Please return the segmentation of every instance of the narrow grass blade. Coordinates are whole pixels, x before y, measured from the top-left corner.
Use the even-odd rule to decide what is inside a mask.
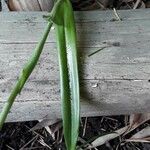
[[[58,50],[60,71],[61,89],[62,110],[63,126],[64,130],[64,134],[66,145],[68,150],[75,150],[78,136],[79,122],[79,116],[80,112],[79,105],[80,98],[79,93],[79,82],[78,71],[77,56],[76,35],[74,16],[71,4],[69,0],[62,0],[57,11],[57,15],[55,15],[60,17],[58,18],[53,19],[55,26],[56,31],[57,43]]]
[[[71,150],[74,150],[75,148],[78,136],[79,122],[80,108],[79,107],[80,102],[79,85],[78,67],[77,55],[77,51],[76,34],[76,30],[75,25],[74,16],[71,4],[69,0],[66,0],[65,10],[64,23],[65,29],[66,45],[68,56],[68,62],[70,81],[71,101],[71,139]]]

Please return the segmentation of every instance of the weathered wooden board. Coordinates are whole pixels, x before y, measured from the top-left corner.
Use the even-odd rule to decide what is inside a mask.
[[[145,10],[127,10],[118,12],[123,21],[112,21],[115,16],[112,11],[102,11],[80,12],[75,12],[77,25],[79,57],[81,97],[81,112],[82,116],[107,115],[113,115],[126,114],[138,112],[149,112],[150,106],[150,25],[150,9]],[[39,40],[46,24],[42,17],[43,13],[31,12],[33,13],[19,13],[0,13],[0,96],[0,109],[1,109],[8,97],[10,92],[14,85],[23,66],[31,54],[36,44]],[[59,72],[55,36],[54,28],[48,39],[39,62],[20,96],[18,96],[12,109],[8,117],[7,121],[17,121],[36,120],[41,119],[45,116],[49,118],[61,117],[60,112],[60,100],[59,77]],[[103,47],[101,51],[89,57],[90,54]]]

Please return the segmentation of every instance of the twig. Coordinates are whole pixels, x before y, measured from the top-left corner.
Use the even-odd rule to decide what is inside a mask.
[[[134,9],[136,9],[141,1],[142,0],[137,0],[133,8]]]
[[[29,129],[29,132],[35,133],[34,134],[39,136],[41,138],[45,138],[43,136],[35,131],[30,131],[30,129],[29,127],[25,125],[26,128]]]
[[[52,149],[49,145],[45,143],[43,139],[40,139],[38,142],[42,145],[46,147],[51,150]]]
[[[39,136],[37,135],[34,137],[22,147],[19,149],[22,150],[29,144],[33,141]]]
[[[90,54],[87,56],[90,57],[95,54],[108,47],[109,46],[104,46],[106,47],[103,47]]]
[[[106,9],[104,5],[98,0],[96,0],[96,2],[102,9]]]
[[[86,136],[85,135],[87,123],[88,117],[86,117],[85,120],[84,124],[82,137]]]
[[[119,15],[116,10],[117,9],[113,8],[114,13],[118,21],[119,21],[123,20],[119,17]]]
[[[8,145],[5,146],[11,150],[16,150]]]
[[[39,146],[37,147],[25,148],[23,149],[26,150],[35,150],[40,149],[38,150],[43,149],[43,146]]]

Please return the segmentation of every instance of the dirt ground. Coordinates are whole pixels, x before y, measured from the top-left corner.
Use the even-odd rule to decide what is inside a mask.
[[[63,150],[67,149],[65,147],[64,141],[62,137],[62,129],[60,125],[60,124],[61,123],[50,126],[50,128],[52,132],[51,133],[45,128],[39,129],[34,131],[30,131],[31,128],[35,126],[38,122],[36,121],[31,121],[33,122],[11,123],[6,123],[3,129],[0,133],[0,150],[30,150],[34,149],[41,150],[47,150],[51,149],[55,150],[59,150],[59,149]],[[80,126],[79,142],[78,143],[79,146],[83,146],[83,149],[86,149],[86,142],[89,143],[93,140],[97,138],[99,136],[110,133],[125,126],[130,123],[128,121],[129,116],[108,116],[110,117],[105,116],[107,117],[102,117],[82,118],[82,120]],[[98,150],[149,150],[150,148],[150,144],[141,142],[126,142],[125,139],[130,137],[132,135],[130,134],[126,136],[121,136],[113,139],[101,146],[97,147]],[[150,121],[147,121],[134,131],[132,133],[150,125]],[[53,138],[52,133],[54,133],[55,139]]]

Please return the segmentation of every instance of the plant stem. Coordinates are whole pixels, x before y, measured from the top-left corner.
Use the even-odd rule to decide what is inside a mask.
[[[43,36],[41,40],[38,44],[33,53],[31,57],[28,61],[24,68],[23,69],[18,81],[16,85],[13,89],[9,97],[7,102],[5,104],[0,114],[0,129],[1,129],[5,121],[14,101],[18,94],[20,94],[21,91],[24,86],[24,85],[32,72],[36,65],[39,59],[40,55],[41,54],[45,43],[49,33],[52,26],[52,22],[49,22],[44,32]]]

